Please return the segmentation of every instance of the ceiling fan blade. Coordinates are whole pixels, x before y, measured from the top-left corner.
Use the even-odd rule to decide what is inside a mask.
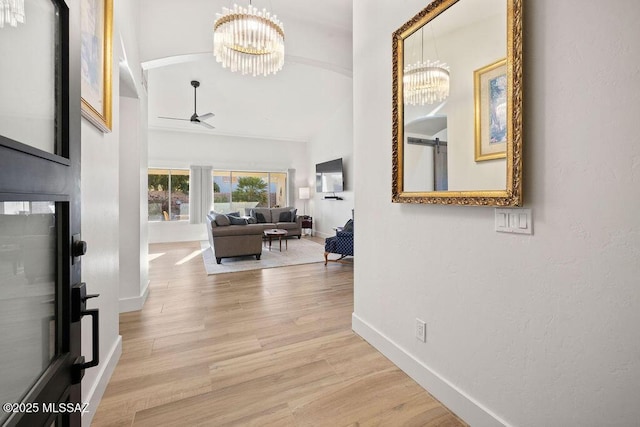
[[[198,122],[198,123],[203,126],[209,129],[215,129],[215,127],[205,122],[201,121]]]
[[[215,129],[215,127],[203,121],[210,118],[216,115],[212,113],[207,113],[200,116],[197,113],[197,89],[201,84],[197,81],[194,80],[190,82],[194,89],[194,112],[189,119],[183,118],[170,117],[162,116],[158,116],[158,118],[175,120],[188,121],[194,123],[199,124],[206,128],[211,129]]]
[[[190,119],[179,118],[171,117],[158,116],[158,118],[164,119],[177,120],[186,121],[190,121]]]

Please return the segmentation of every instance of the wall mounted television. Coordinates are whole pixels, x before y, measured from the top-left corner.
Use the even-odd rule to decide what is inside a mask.
[[[317,164],[316,165],[316,192],[321,193],[332,193],[344,191],[344,186],[343,165],[342,158],[333,160]]]

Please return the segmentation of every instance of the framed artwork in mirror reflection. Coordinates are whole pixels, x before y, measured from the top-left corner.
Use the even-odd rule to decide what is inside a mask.
[[[507,133],[508,124],[507,77],[506,59],[502,59],[477,70],[474,73],[475,129],[475,162],[503,158],[506,158]]]

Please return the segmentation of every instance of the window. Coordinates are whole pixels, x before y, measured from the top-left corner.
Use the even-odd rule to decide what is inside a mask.
[[[248,209],[256,207],[284,207],[287,203],[287,193],[286,188],[287,174],[282,172],[250,172],[228,171],[213,171],[213,192],[214,210],[221,213],[238,212],[242,215],[246,214]]]
[[[189,170],[148,169],[148,217],[149,221],[176,221],[189,219]]]

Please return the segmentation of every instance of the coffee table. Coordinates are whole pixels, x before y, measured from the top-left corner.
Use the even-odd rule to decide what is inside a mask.
[[[268,239],[269,246],[268,246],[271,251],[271,244],[273,238],[277,237],[279,241],[279,245],[280,253],[282,250],[282,238],[288,236],[288,231],[281,229],[269,229],[263,231],[265,238],[265,247]],[[285,249],[288,250],[288,244],[285,238]]]

